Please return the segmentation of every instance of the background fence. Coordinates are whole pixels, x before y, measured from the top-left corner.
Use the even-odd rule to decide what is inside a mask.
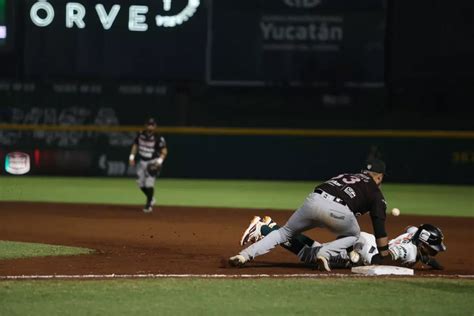
[[[384,159],[388,165],[388,180],[392,182],[449,183],[472,184],[474,171],[474,153],[472,149],[473,132],[442,132],[351,130],[284,130],[256,129],[164,128],[162,132],[167,140],[170,152],[162,176],[169,177],[196,178],[277,179],[319,180],[331,177],[338,173],[359,171],[365,159],[375,157]],[[106,132],[107,128],[96,128],[89,126],[51,128],[45,131],[41,126],[23,126],[21,131],[0,131],[0,141],[10,145],[4,146],[0,156],[10,151],[20,149],[30,154],[33,162],[32,174],[42,174],[94,176],[117,176],[134,175],[134,169],[128,166],[128,156],[135,133],[133,128],[112,127]]]

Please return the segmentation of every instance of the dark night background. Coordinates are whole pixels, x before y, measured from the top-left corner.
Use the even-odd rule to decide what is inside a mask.
[[[21,1],[7,1],[8,38],[6,44],[0,47],[0,123],[83,125],[140,125],[147,116],[155,116],[162,126],[182,126],[365,130],[444,130],[473,132],[474,79],[474,5],[472,1],[342,0],[244,0],[202,1],[193,16],[186,22],[173,28],[157,27],[153,21],[156,14],[176,15],[189,1],[173,0],[171,11],[163,13],[162,1],[115,1],[121,8],[113,25],[108,31],[103,29],[94,7],[100,1],[78,0],[86,9],[85,28],[66,28],[65,23],[65,0],[49,1],[54,8],[55,18],[48,27],[38,27],[31,22],[30,9],[37,1]],[[393,180],[401,181],[472,183],[474,156],[472,137],[438,138],[324,138],[266,137],[182,136],[170,134],[168,138],[177,153],[176,166],[169,166],[169,175],[180,177],[225,177],[302,179],[323,177],[333,173],[336,164],[354,168],[367,156],[374,155],[385,159],[394,166]],[[128,138],[83,134],[75,139],[41,132],[13,132],[0,130],[0,142],[4,148],[20,147],[31,151],[40,144],[41,149],[92,153],[83,166],[94,163],[108,145],[107,155],[121,157],[129,148]],[[128,31],[128,7],[132,5],[148,5],[147,32]],[[213,167],[199,171],[184,162],[190,154],[198,156],[203,152],[227,152]],[[254,160],[244,161],[244,165],[261,161],[267,168],[231,171],[227,166],[242,161],[239,157],[246,151],[254,152]],[[294,163],[297,155],[305,168],[291,167],[275,174],[275,168]],[[83,172],[79,168],[62,173]],[[212,164],[212,159],[203,159],[202,163]],[[45,168],[44,173],[61,172]],[[104,3],[108,13],[112,4]],[[422,179],[413,175],[422,171]]]

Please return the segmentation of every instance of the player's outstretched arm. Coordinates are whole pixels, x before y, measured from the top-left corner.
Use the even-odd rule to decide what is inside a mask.
[[[137,152],[137,148],[138,149],[136,144],[133,144],[131,150],[129,158],[129,163],[131,166],[135,165],[135,157]]]
[[[420,258],[420,262],[429,266],[434,269],[439,270],[443,270],[444,268],[436,259],[428,256],[421,255]]]
[[[389,250],[388,239],[387,237],[381,237],[376,239],[377,249],[379,253],[373,256],[371,260],[371,264],[382,265],[392,265],[396,266],[400,265],[400,262],[394,259]]]
[[[382,257],[386,257],[390,255],[388,241],[388,237],[381,237],[376,239],[377,248],[379,252],[379,253]]]
[[[165,147],[161,150],[160,154],[160,158],[164,159],[163,160],[163,162],[166,158],[168,154],[168,150],[167,147]]]
[[[156,149],[158,153],[158,158],[156,159],[156,163],[157,163],[160,168],[161,166],[165,160],[168,154],[168,150],[166,142],[164,138],[162,137],[161,137],[159,142],[156,143]]]

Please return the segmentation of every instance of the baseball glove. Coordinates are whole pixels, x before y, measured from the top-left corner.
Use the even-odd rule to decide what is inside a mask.
[[[149,163],[147,166],[147,171],[150,176],[156,176],[160,173],[161,169],[161,164],[155,163]]]

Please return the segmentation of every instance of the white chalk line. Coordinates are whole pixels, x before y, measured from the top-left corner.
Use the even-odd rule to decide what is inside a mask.
[[[85,280],[86,279],[155,279],[178,278],[191,278],[214,279],[250,279],[273,278],[295,278],[299,279],[306,278],[312,279],[325,278],[353,278],[376,277],[391,277],[394,275],[385,275],[373,276],[357,274],[327,273],[322,273],[320,274],[92,274],[70,275],[20,275],[0,276],[0,280],[26,280],[71,279]],[[421,274],[413,276],[420,278],[426,277],[435,278],[449,278],[474,279],[474,275],[458,275],[436,274]],[[402,276],[406,278],[411,276]]]

